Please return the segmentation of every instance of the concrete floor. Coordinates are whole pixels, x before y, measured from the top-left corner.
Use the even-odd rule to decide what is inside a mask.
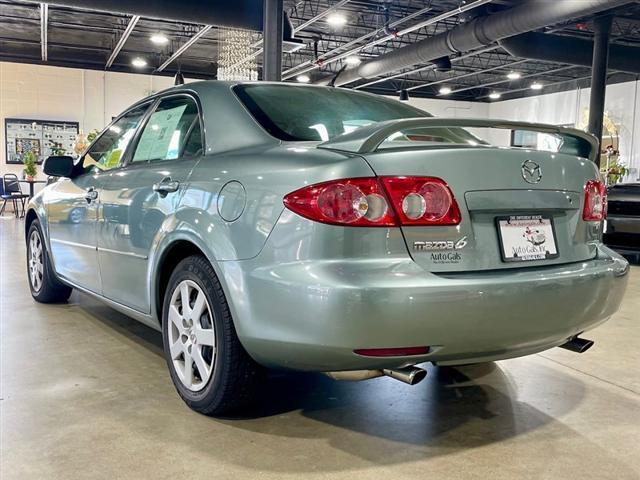
[[[21,220],[0,217],[1,479],[85,479],[164,478],[339,479],[479,478],[484,479],[640,479],[640,266],[632,268],[630,285],[622,310],[608,323],[587,335],[597,342],[584,356],[557,349],[530,357],[465,368],[428,368],[430,374],[422,384],[412,387],[385,378],[359,383],[337,383],[315,374],[273,374],[255,412],[248,418],[220,420],[201,416],[187,409],[173,389],[161,351],[161,335],[76,292],[67,305],[43,306],[32,301],[27,285]]]

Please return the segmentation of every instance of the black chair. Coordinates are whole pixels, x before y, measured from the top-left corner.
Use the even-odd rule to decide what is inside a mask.
[[[25,211],[25,204],[29,197],[29,195],[22,192],[18,177],[14,174],[5,174],[2,179],[3,187],[3,191],[0,197],[3,201],[2,209],[0,207],[0,215],[3,213],[8,201],[12,201],[15,215],[20,218],[24,217]],[[22,208],[22,213],[20,213],[19,204]]]

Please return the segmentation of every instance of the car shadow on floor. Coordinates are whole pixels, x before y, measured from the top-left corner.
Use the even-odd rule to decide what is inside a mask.
[[[223,424],[231,428],[258,434],[255,438],[274,437],[305,440],[322,439],[341,451],[378,464],[389,464],[450,453],[461,449],[478,447],[514,438],[558,422],[555,418],[519,398],[518,388],[497,363],[487,363],[456,368],[423,365],[429,372],[425,381],[415,386],[409,386],[388,378],[382,378],[361,382],[337,382],[317,373],[271,372],[262,386],[256,405],[241,416],[217,418],[198,417],[200,422],[212,422],[211,426]],[[105,330],[153,353],[160,364],[164,364],[161,334],[93,300],[82,298],[79,306]],[[568,413],[582,402],[585,386],[577,379],[550,368],[537,365],[537,375],[550,377],[557,393],[559,384],[567,394],[555,409],[554,417]],[[255,469],[270,468],[258,458],[237,459]],[[315,458],[313,468],[336,469],[331,460]],[[304,461],[291,460],[288,466],[294,470],[305,471]],[[202,454],[213,455],[205,446],[198,447],[194,439],[194,447],[202,449]],[[191,437],[187,435],[183,440],[189,443]],[[533,396],[547,394],[543,390]]]

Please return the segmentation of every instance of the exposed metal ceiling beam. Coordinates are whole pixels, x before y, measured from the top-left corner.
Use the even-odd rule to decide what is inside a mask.
[[[434,85],[451,82],[460,79],[469,77],[480,74],[487,73],[500,69],[507,68],[527,62],[527,60],[519,60],[485,69],[473,71],[469,73],[464,74],[422,84],[406,88],[405,90],[410,91]]]
[[[355,89],[365,88],[372,85],[405,76],[414,74],[429,70],[432,70],[436,68],[435,64],[431,64],[414,69],[389,76],[376,79],[353,87]],[[451,59],[452,63],[474,56],[490,52],[498,49],[500,46],[493,46],[482,49],[473,51],[468,53]]]
[[[576,82],[589,79],[591,78],[590,74],[589,76],[583,76],[583,77],[567,79],[550,83],[545,83],[544,86],[545,88],[570,82]],[[530,86],[515,89],[505,90],[498,92],[502,95],[507,95],[520,92],[527,91],[531,90]],[[479,99],[489,98],[490,94],[477,97]],[[545,94],[544,90],[539,92],[536,96]],[[508,98],[504,100],[509,100]]]
[[[304,22],[298,26],[293,28],[293,32],[294,34],[304,29],[320,20],[332,12],[340,8],[352,0],[341,0],[339,2],[324,10],[310,19]],[[253,48],[261,47],[259,49],[239,61],[233,65],[235,67],[241,65],[263,53],[263,49],[261,46],[264,40],[260,39],[250,46]]]
[[[360,51],[389,41],[441,21],[491,2],[492,0],[477,0],[468,4],[462,5],[455,9],[445,12],[403,29],[393,34],[386,35],[378,39],[369,42],[364,45],[360,45],[334,57],[325,60],[325,58],[335,52],[355,43],[375,35],[378,31],[371,32],[347,44],[337,48],[321,56],[322,62],[322,66],[335,62]],[[287,79],[300,74],[319,68],[318,62],[307,61],[297,66],[291,68],[284,72],[283,79]],[[416,13],[393,22],[389,26],[394,27],[416,16],[419,13]],[[426,7],[418,12],[421,13],[425,13],[433,8]],[[294,72],[294,70],[309,64],[309,67]]]
[[[47,61],[48,55],[48,4],[44,3],[40,3],[40,18],[41,40],[41,55],[42,61]]]
[[[168,59],[164,63],[158,67],[157,71],[159,72],[163,70],[170,64],[174,61],[203,36],[213,27],[208,24],[200,30],[184,44]]]
[[[628,3],[630,0],[600,0],[566,1],[528,0],[509,9],[487,16],[478,17],[472,20],[447,31],[380,55],[353,68],[341,72],[330,80],[338,87],[365,78],[369,78],[397,71],[413,65],[429,63],[437,59],[454,53],[483,47],[505,38],[548,26],[591,15]],[[327,84],[330,79],[324,78],[316,84]]]
[[[515,80],[506,79],[478,85],[467,87],[451,91],[447,96],[466,91],[476,89],[497,85],[514,81]],[[541,72],[538,72],[522,76],[520,79],[521,80],[534,77],[558,72],[576,68],[580,68],[573,65],[565,66]]]
[[[123,34],[115,46],[105,65],[106,69],[110,68],[132,32],[140,18],[137,14],[131,17],[131,18]]]

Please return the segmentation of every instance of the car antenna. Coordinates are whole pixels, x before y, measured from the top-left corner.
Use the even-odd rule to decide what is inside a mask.
[[[346,69],[347,65],[345,62],[345,65],[342,66],[331,79],[329,83],[328,82],[328,86],[333,87],[335,87],[335,82],[340,74]]]

